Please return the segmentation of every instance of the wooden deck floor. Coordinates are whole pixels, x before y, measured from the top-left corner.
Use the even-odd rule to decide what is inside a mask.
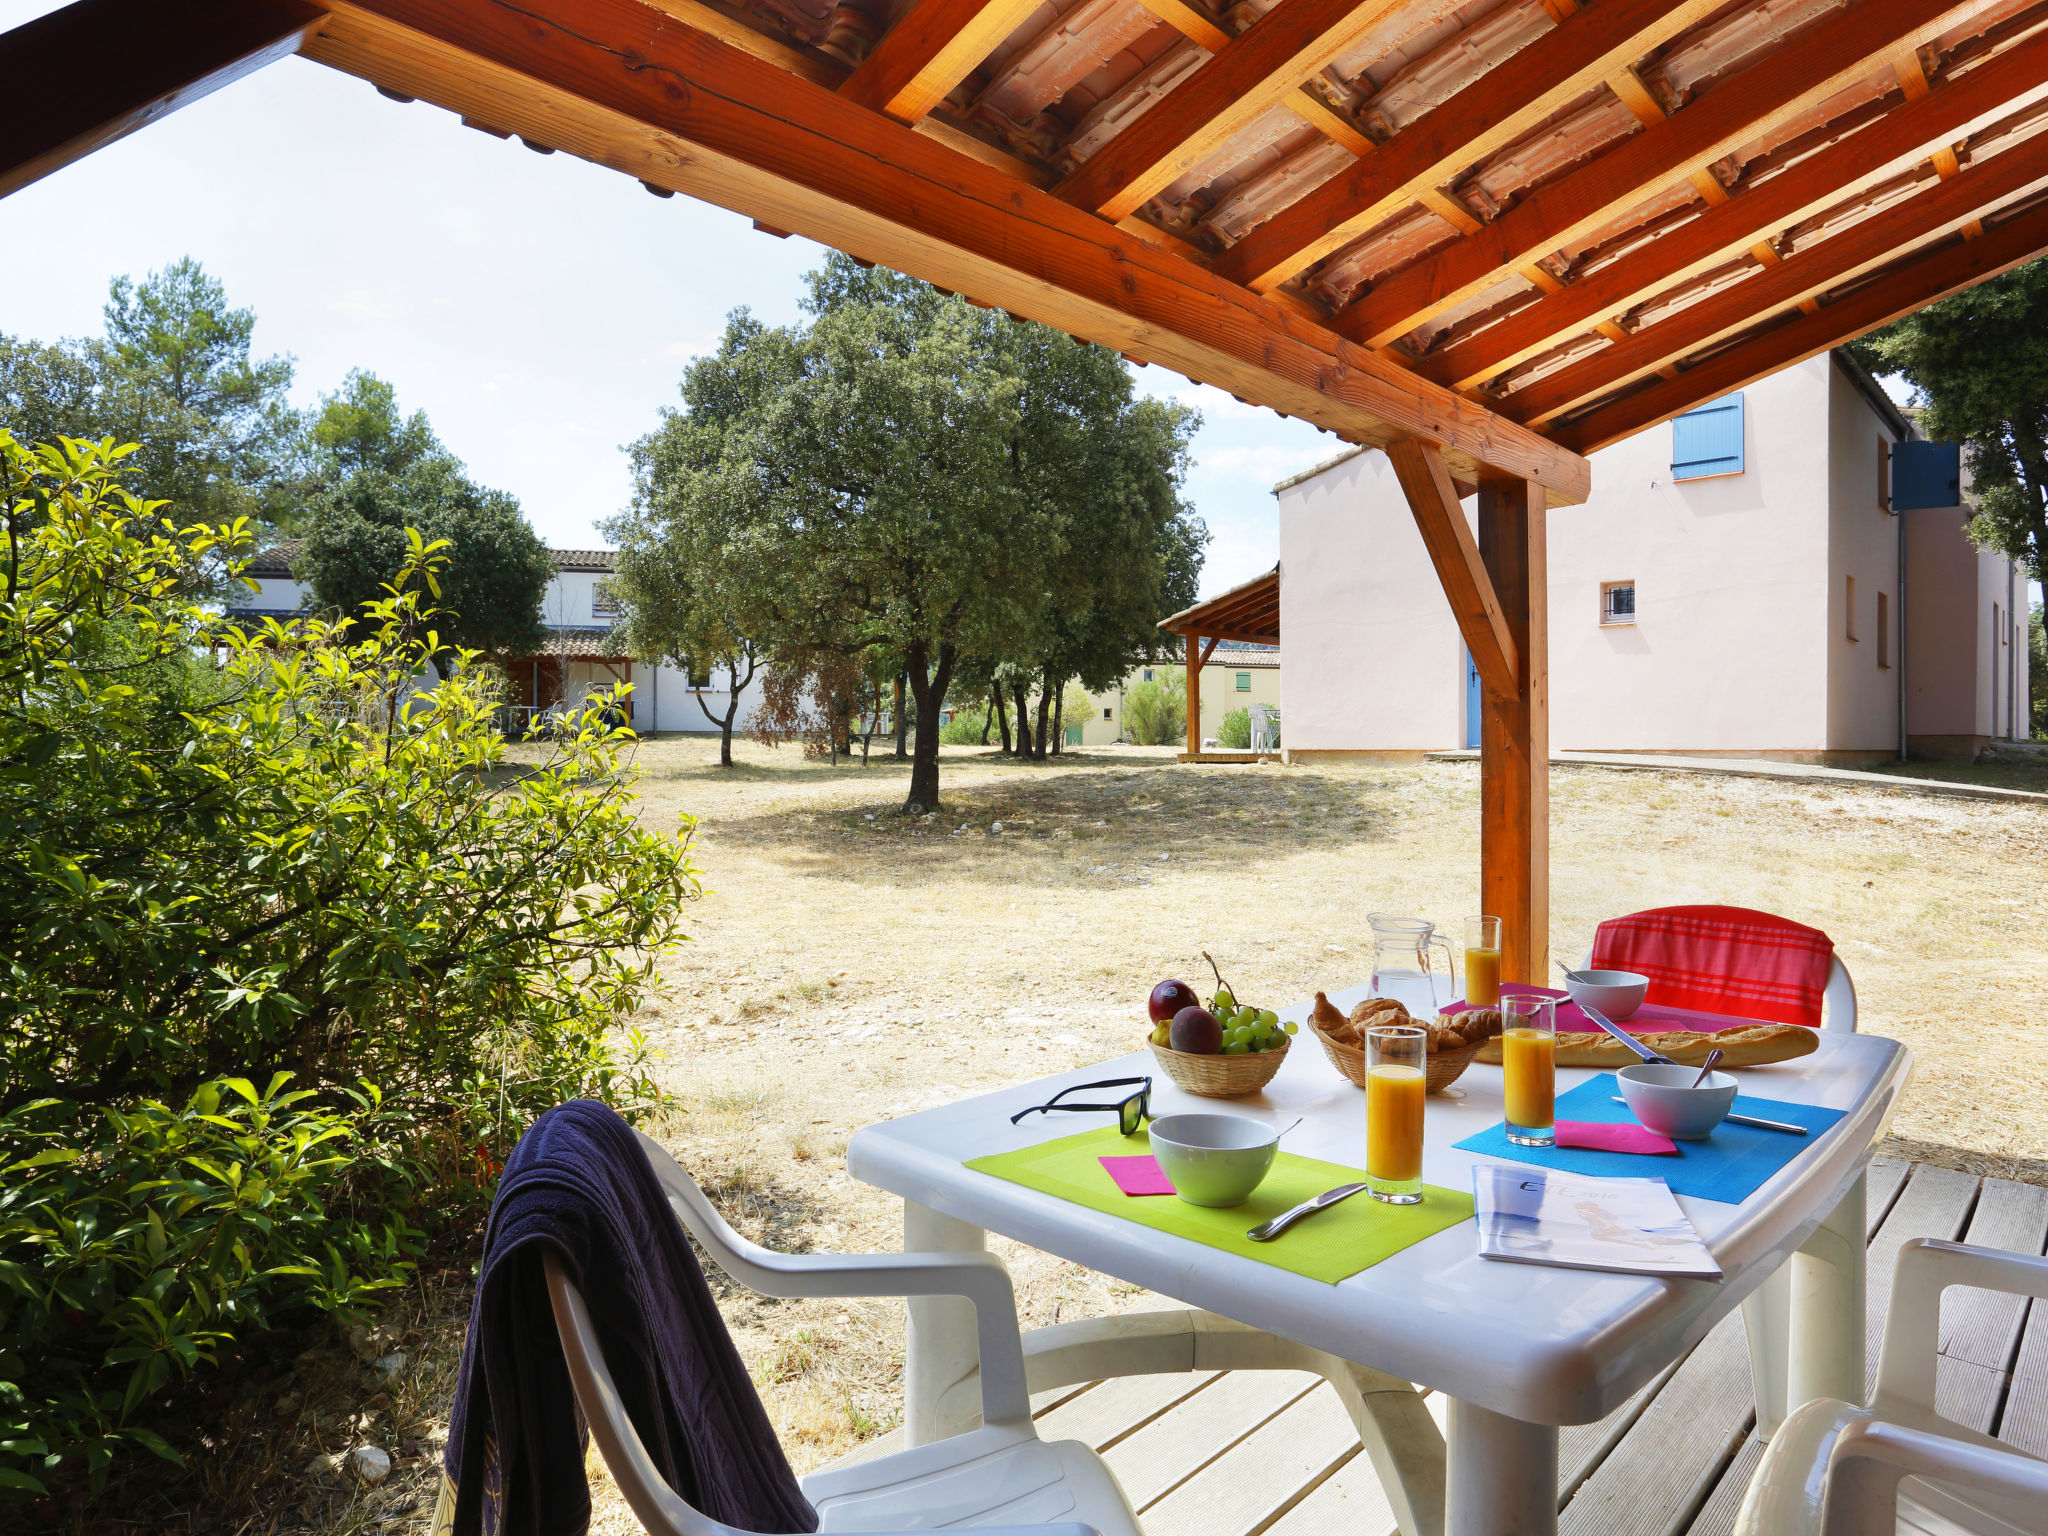
[[[1386,1536],[1395,1526],[1376,1477],[1332,1388],[1305,1372],[1237,1372],[1125,1378],[1040,1395],[1036,1416],[1045,1437],[1079,1439],[1100,1451],[1124,1485],[1148,1536]],[[1738,1312],[1725,1319],[1691,1353],[1606,1420],[1564,1431],[1560,1449],[1560,1531],[1567,1536],[1725,1536],[1762,1450],[1750,1434],[1754,1418],[1745,1338]],[[1957,1288],[1945,1298],[1939,1383],[1941,1412],[2048,1457],[2048,1306],[2032,1312],[2022,1299]],[[1869,1361],[1873,1377],[1896,1252],[1911,1237],[1949,1238],[2037,1255],[2048,1241],[2048,1188],[1881,1160],[1870,1176]]]

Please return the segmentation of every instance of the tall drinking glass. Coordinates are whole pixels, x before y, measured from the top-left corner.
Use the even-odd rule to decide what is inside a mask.
[[[1507,1137],[1513,1144],[1536,1147],[1555,1145],[1555,1001],[1547,997],[1511,995],[1501,998],[1505,1115]]]
[[[1367,1137],[1366,1182],[1371,1196],[1387,1203],[1408,1204],[1421,1202],[1427,1035],[1424,1030],[1409,1026],[1368,1027],[1365,1040]]]
[[[1498,1006],[1501,947],[1501,919],[1495,916],[1473,916],[1465,918],[1465,1000],[1468,1006],[1478,1008]]]

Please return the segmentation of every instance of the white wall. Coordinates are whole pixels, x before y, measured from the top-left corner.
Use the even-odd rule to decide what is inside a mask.
[[[1552,743],[1559,750],[1821,751],[1829,745],[1827,656],[1823,628],[1828,607],[1829,360],[1822,356],[1747,390],[1745,472],[1706,480],[1672,481],[1670,426],[1656,427],[1593,456],[1593,492],[1587,503],[1549,512]],[[1360,454],[1279,493],[1287,745],[1302,750],[1435,750],[1464,745],[1463,653],[1454,623],[1388,461],[1377,451]],[[1602,583],[1634,580],[1639,617],[1633,626],[1601,625]]]
[[[1898,573],[1899,527],[1880,499],[1879,445],[1892,443],[1892,432],[1848,376],[1824,356],[1808,366],[1825,365],[1829,386],[1829,592],[1827,648],[1829,672],[1828,747],[1839,752],[1896,752],[1898,743],[1899,651]],[[1878,615],[1883,606],[1890,635],[1880,642]],[[1854,580],[1854,609],[1850,607],[1850,580]]]
[[[1377,450],[1352,455],[1330,470],[1279,492],[1283,742],[1292,751],[1422,751],[1462,745],[1463,653],[1458,633],[1388,459]]]

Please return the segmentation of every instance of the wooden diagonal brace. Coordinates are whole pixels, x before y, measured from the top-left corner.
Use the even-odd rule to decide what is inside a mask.
[[[1498,699],[1515,699],[1522,691],[1520,656],[1439,448],[1419,439],[1396,441],[1387,450],[1463,638],[1486,690]]]

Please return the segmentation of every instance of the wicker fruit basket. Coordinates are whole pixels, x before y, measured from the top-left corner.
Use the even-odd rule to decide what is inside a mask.
[[[1182,1090],[1201,1097],[1230,1098],[1246,1096],[1261,1091],[1277,1072],[1290,1047],[1238,1055],[1181,1053],[1153,1042],[1150,1047],[1167,1076]]]
[[[1426,1081],[1427,1093],[1438,1093],[1452,1084],[1478,1054],[1485,1042],[1478,1042],[1459,1050],[1430,1053],[1427,1058]],[[1364,1048],[1347,1045],[1333,1039],[1312,1024],[1312,1029],[1332,1064],[1356,1086],[1364,1088],[1366,1065]]]

